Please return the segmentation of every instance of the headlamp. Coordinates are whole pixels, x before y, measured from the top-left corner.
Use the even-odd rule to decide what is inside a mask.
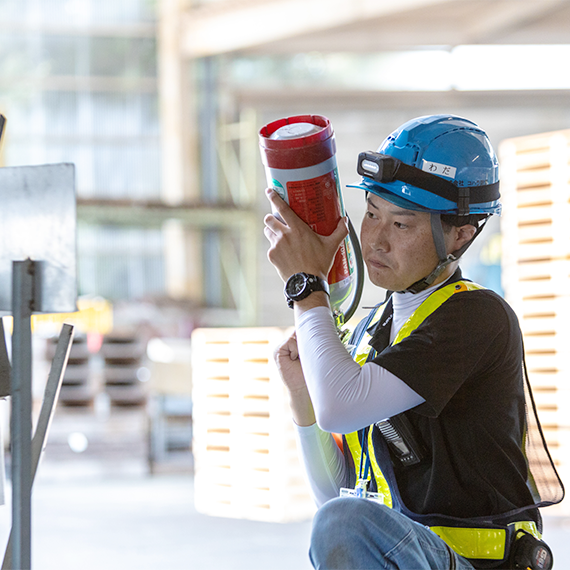
[[[369,151],[359,153],[357,168],[357,172],[361,175],[372,179],[380,183],[393,182],[396,178],[396,173],[401,163],[401,161],[391,156]]]
[[[462,217],[470,214],[470,204],[484,203],[499,199],[499,183],[469,187],[465,186],[457,186],[450,180],[407,164],[392,156],[369,151],[359,153],[357,167],[358,174],[380,184],[393,182],[397,180],[425,190],[457,204],[457,213]],[[470,194],[470,190],[476,190],[476,199]]]
[[[458,204],[459,215],[465,215],[469,213],[469,188],[461,189],[463,194],[467,193],[467,199],[462,195],[459,200],[458,193],[458,187],[448,180],[407,164],[392,156],[370,151],[366,151],[359,154],[357,166],[357,173],[378,183],[389,183],[398,180],[423,189]]]

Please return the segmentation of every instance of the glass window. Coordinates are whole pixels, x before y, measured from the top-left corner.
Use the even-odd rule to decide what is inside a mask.
[[[131,299],[139,300],[156,296],[162,296],[165,287],[164,278],[163,250],[164,246],[162,232],[158,229],[125,228],[108,226],[96,226],[80,224],[78,228],[78,271],[79,293],[83,295],[101,295],[110,300]]]
[[[92,37],[90,53],[90,74],[96,76],[146,77],[156,77],[156,42],[154,38],[124,38]]]

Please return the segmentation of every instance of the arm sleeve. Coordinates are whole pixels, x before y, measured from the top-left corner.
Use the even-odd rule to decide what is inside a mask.
[[[375,363],[367,363],[362,367],[354,361],[338,337],[330,310],[324,307],[317,307],[303,313],[297,321],[297,336],[300,358],[310,396],[312,400],[318,424],[325,432],[350,433],[419,405],[426,401],[395,375]]]
[[[339,491],[345,480],[345,464],[343,455],[331,434],[323,431],[315,424],[306,427],[296,426],[296,437],[302,463],[303,463],[310,487],[312,496],[318,508],[329,500],[339,496]]]

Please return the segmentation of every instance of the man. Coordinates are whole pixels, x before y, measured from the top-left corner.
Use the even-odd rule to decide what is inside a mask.
[[[330,308],[325,282],[336,252],[347,231],[344,219],[330,236],[315,235],[271,189],[267,195],[277,216],[265,216],[265,234],[271,244],[267,256],[287,284],[286,293],[294,308],[296,333],[276,351],[276,362],[289,394],[303,460],[319,510],[314,520],[310,556],[315,569],[357,569],[382,568],[421,569],[510,567],[511,545],[521,536],[540,538],[541,522],[536,505],[540,490],[533,487],[524,450],[526,433],[522,338],[515,314],[497,294],[462,279],[458,259],[481,230],[488,215],[500,213],[497,160],[486,135],[475,123],[455,116],[439,115],[410,120],[386,139],[376,153],[362,153],[359,158],[360,188],[366,191],[367,209],[361,228],[361,246],[371,283],[394,294],[357,327],[346,348],[338,338]],[[301,273],[312,276],[299,295],[297,285]],[[343,433],[343,451],[337,447],[331,433]]]

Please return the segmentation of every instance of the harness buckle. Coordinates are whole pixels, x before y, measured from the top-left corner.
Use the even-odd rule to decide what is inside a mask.
[[[470,210],[469,206],[470,202],[470,187],[458,187],[458,198],[457,202],[458,210],[458,216],[466,216],[469,214]]]

